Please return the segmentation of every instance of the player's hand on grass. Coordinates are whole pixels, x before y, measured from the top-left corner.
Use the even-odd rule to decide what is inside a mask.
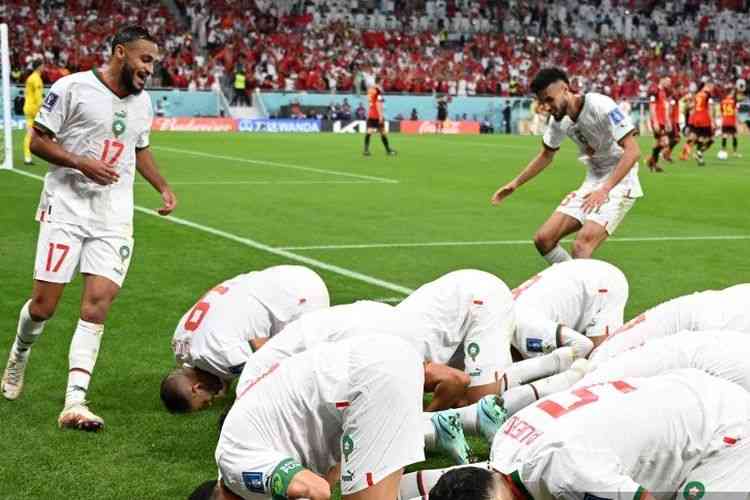
[[[158,213],[164,216],[168,215],[176,208],[177,204],[177,200],[176,196],[169,187],[168,187],[163,190],[161,194],[164,205],[158,209]]]
[[[609,191],[605,188],[600,188],[584,196],[584,201],[582,205],[582,208],[585,213],[590,213],[596,210],[608,200],[609,196]]]
[[[77,157],[75,163],[75,167],[87,177],[101,185],[108,185],[118,181],[119,179],[119,175],[113,167],[100,160],[86,157]]]
[[[494,205],[498,205],[506,198],[512,194],[518,187],[514,180],[499,189],[494,193],[491,199],[491,203]]]

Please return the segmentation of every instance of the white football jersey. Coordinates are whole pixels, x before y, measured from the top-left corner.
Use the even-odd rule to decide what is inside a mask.
[[[642,345],[650,340],[674,334],[684,330],[698,331],[709,330],[727,330],[750,333],[750,284],[739,284],[723,290],[709,290],[675,298],[650,309],[628,322],[616,331],[591,354],[591,359],[599,362],[617,355],[629,349]]]
[[[476,270],[459,270],[447,274],[422,286],[397,305],[397,309],[415,315],[429,327],[429,333],[425,345],[428,350],[426,360],[447,365],[452,359],[460,362],[471,380],[470,386],[483,385],[494,381],[499,372],[511,364],[510,343],[516,325],[514,307],[510,291],[504,281],[489,273]]]
[[[559,149],[565,137],[569,137],[578,145],[581,155],[579,159],[588,169],[584,185],[596,186],[604,182],[615,169],[625,150],[617,143],[630,132],[637,130],[630,117],[625,114],[610,97],[596,93],[588,93],[583,96],[584,100],[583,106],[576,121],[571,120],[567,115],[559,122],[551,117],[542,141],[551,149]],[[643,195],[638,175],[638,168],[634,166],[615,188],[624,195],[634,199]]]
[[[36,124],[53,133],[63,149],[77,155],[101,160],[115,167],[120,177],[118,181],[107,186],[99,185],[77,170],[49,164],[36,218],[42,220],[67,223],[90,227],[111,229],[128,234],[132,234],[133,200],[133,186],[135,174],[136,150],[148,147],[150,130],[153,113],[151,101],[146,91],[120,99],[103,83],[97,70],[70,74],[56,81],[51,88],[35,120]]]
[[[673,335],[653,340],[643,345],[620,354],[614,358],[605,360],[575,385],[584,386],[629,377],[645,377],[660,374],[672,370],[686,368],[694,368],[715,376],[736,383],[750,392],[750,335],[742,332],[724,331],[683,331]]]
[[[690,368],[648,378],[631,378],[554,394],[526,408],[510,418],[496,435],[491,449],[490,464],[495,470],[508,476],[536,500],[600,498],[630,500],[645,489],[659,499],[673,498],[684,479],[703,459],[741,439],[747,439],[750,416],[750,394],[737,385]]]
[[[548,267],[513,290],[516,309],[517,327],[512,344],[526,357],[544,354],[558,347],[555,340],[558,325],[562,325],[591,337],[604,335],[622,326],[624,311],[629,293],[629,285],[623,273],[614,265],[595,259],[575,259]]]
[[[401,338],[408,343],[427,361],[426,356],[429,351],[426,346],[429,330],[427,326],[417,318],[390,305],[373,301],[359,301],[352,304],[338,305],[309,313],[287,325],[281,332],[264,344],[262,348],[249,359],[243,370],[237,385],[236,392],[241,393],[248,382],[253,380],[269,366],[291,356],[308,350],[322,343],[329,342],[338,342],[356,337],[389,335]]]
[[[179,365],[193,366],[212,373],[226,380],[238,377],[245,363],[252,353],[250,339],[268,337],[277,333],[289,322],[308,312],[329,307],[328,289],[318,275],[306,267],[285,265],[271,267],[264,270],[240,275],[223,282],[207,292],[180,320],[172,339],[172,348]]]

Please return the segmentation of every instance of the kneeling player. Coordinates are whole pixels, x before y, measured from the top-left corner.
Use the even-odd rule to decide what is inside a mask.
[[[305,267],[284,265],[233,277],[209,290],[180,320],[173,336],[172,347],[179,368],[163,379],[161,386],[161,399],[171,412],[187,412],[201,409],[209,405],[214,398],[224,393],[227,385],[240,374],[249,356],[288,323],[305,313],[329,306],[329,295],[325,284],[315,272]]]
[[[396,499],[404,466],[424,460],[422,436],[413,431],[420,427],[423,376],[420,356],[407,343],[393,337],[381,336],[324,344],[272,366],[239,395],[224,422],[215,455],[219,471],[219,480],[202,485],[191,498],[256,499],[306,498],[312,500],[328,500],[332,494],[330,484],[323,476],[340,479],[343,500]]]
[[[376,132],[380,134],[382,142],[388,155],[395,155],[396,151],[392,150],[389,145],[387,134],[385,130],[385,119],[383,105],[383,95],[380,86],[380,76],[375,76],[375,84],[368,89],[368,95],[369,107],[364,147],[364,156],[370,156],[369,148],[371,135]]]
[[[520,412],[506,423],[493,442],[489,463],[481,467],[466,467],[440,471],[421,471],[403,478],[401,498],[414,498],[428,490],[430,500],[458,500],[531,498],[541,500],[556,498],[585,499],[597,498],[642,499],[653,498],[649,491],[672,498],[678,493],[687,499],[700,498],[705,494],[750,491],[750,395],[739,386],[695,370],[680,370],[647,378],[629,378],[555,394]]]
[[[633,319],[611,334],[609,338],[590,354],[591,361],[602,364],[606,359],[610,359],[629,349],[639,346],[653,339],[671,335],[683,330],[729,330],[750,333],[750,312],[747,307],[750,296],[750,284],[741,284],[719,291],[710,290],[676,298],[650,309]]]

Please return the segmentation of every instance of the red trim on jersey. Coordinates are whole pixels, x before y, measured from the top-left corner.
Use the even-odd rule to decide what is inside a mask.
[[[366,480],[368,487],[370,487],[374,485],[373,477],[371,472],[367,472],[366,475]]]
[[[726,435],[723,439],[724,443],[725,443],[731,446],[737,443],[738,439],[727,436]]]
[[[342,410],[349,407],[350,406],[350,402],[348,401],[339,401],[335,403],[335,405],[336,409],[341,410]]]
[[[475,300],[473,300],[473,304],[478,305],[482,305],[485,303],[481,300],[477,299]]]
[[[422,476],[422,472],[421,470],[417,472],[417,486],[420,496],[424,497],[427,493],[425,490]]]
[[[597,291],[600,293],[607,293],[608,291],[608,289],[604,288],[602,288]]]
[[[534,387],[533,383],[532,383],[528,385],[530,385],[534,393],[535,400],[539,400],[540,399],[539,394],[535,386]]]
[[[45,215],[46,211],[44,210],[42,210],[40,218],[40,222],[44,222]]]
[[[306,298],[300,298],[298,302],[298,305],[306,304],[307,300]]]

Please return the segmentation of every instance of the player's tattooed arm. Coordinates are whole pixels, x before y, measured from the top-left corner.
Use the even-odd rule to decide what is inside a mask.
[[[144,148],[140,149],[136,149],[136,167],[139,173],[162,195],[163,205],[157,212],[161,215],[167,215],[173,211],[177,205],[177,200],[176,196],[164,178],[159,171],[150,149],[151,148]]]
[[[114,168],[100,160],[77,155],[65,150],[55,139],[55,134],[36,122],[32,131],[30,148],[33,154],[55,165],[78,170],[98,184],[107,185],[115,182],[119,179],[119,175]]]

